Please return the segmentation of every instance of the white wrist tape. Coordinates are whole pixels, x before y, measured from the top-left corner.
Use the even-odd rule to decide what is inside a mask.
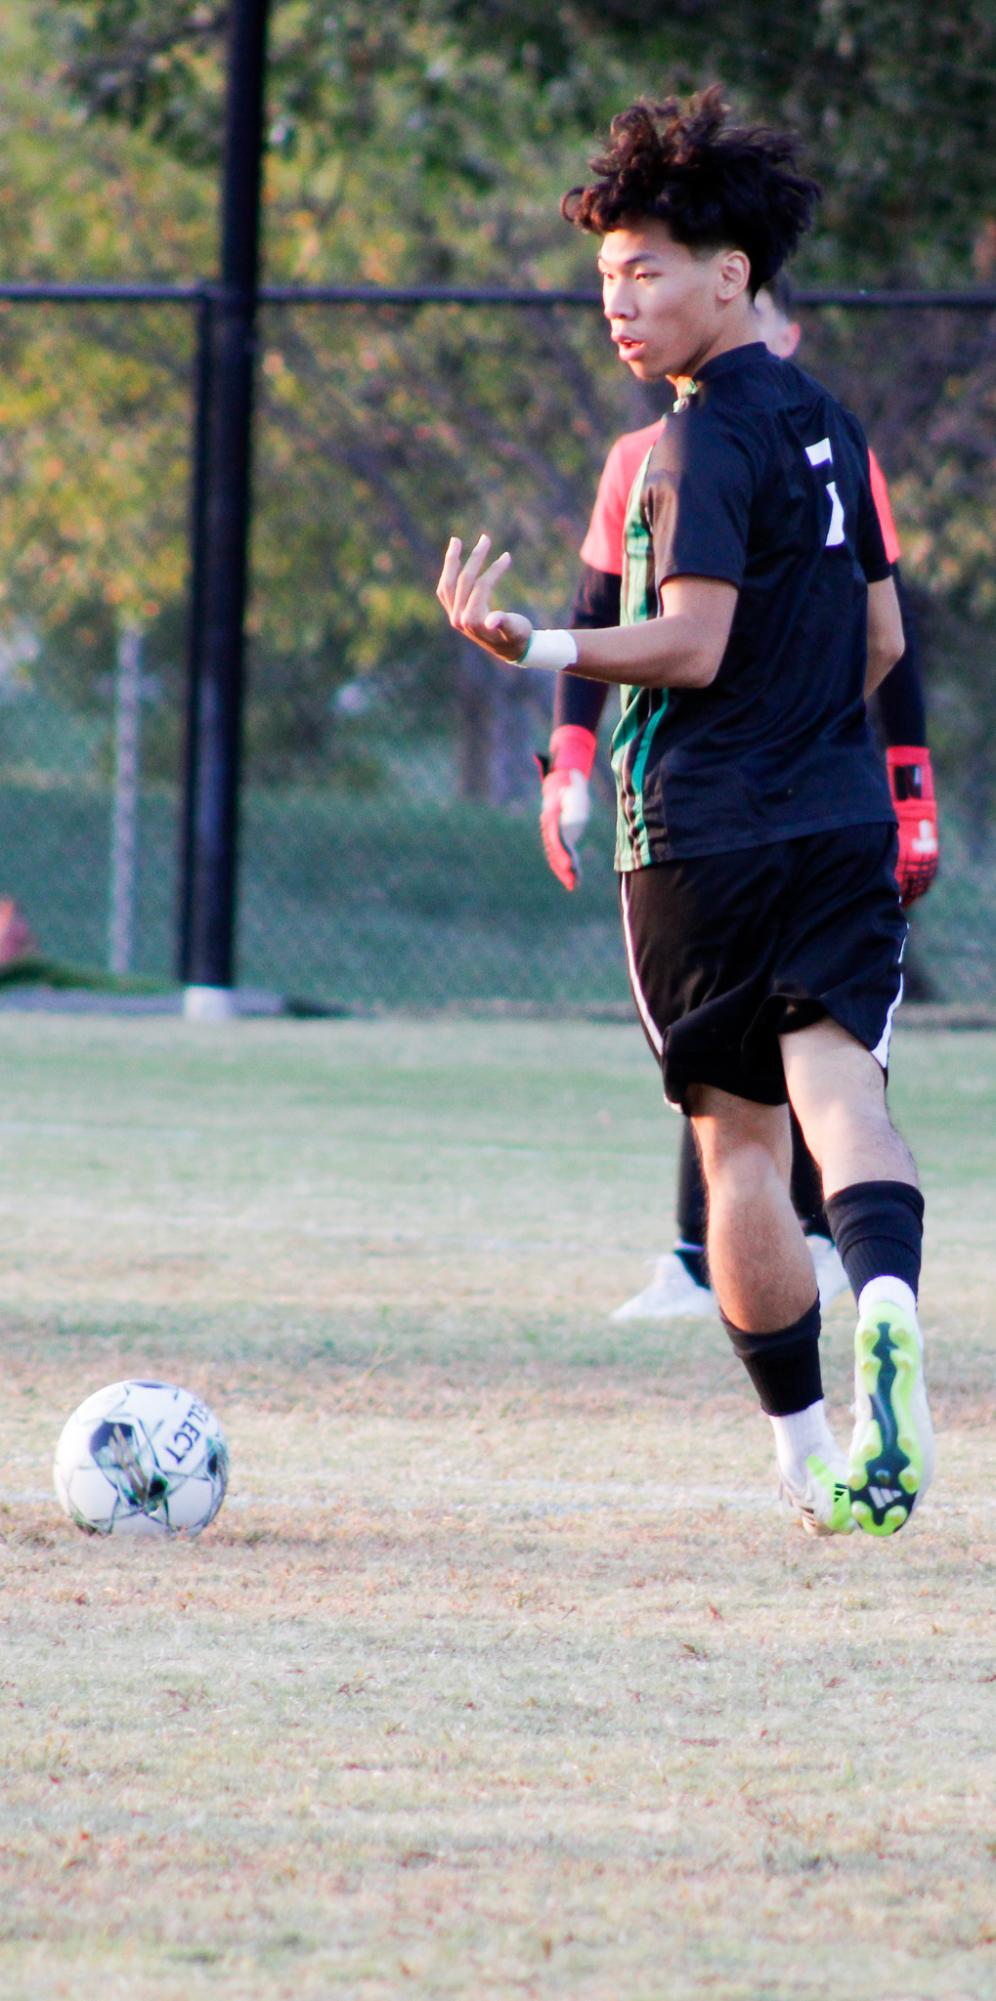
[[[577,662],[578,650],[572,634],[567,629],[533,629],[525,653],[519,664],[524,667],[548,669],[557,671],[569,668]]]

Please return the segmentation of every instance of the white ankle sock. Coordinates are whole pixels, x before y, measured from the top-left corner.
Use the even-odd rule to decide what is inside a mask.
[[[770,1422],[773,1428],[777,1463],[784,1478],[804,1479],[807,1456],[814,1453],[825,1459],[837,1455],[837,1448],[827,1421],[825,1403],[822,1398],[802,1410],[783,1416],[770,1416]]]

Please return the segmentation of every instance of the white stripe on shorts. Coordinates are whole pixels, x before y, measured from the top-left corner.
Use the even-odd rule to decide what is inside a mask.
[[[888,1059],[895,1012],[902,999],[904,990],[904,978],[900,969],[898,988],[896,994],[887,1011],[886,1019],[881,1039],[870,1053],[885,1071],[888,1067]],[[909,934],[907,929],[899,955],[899,962],[901,967],[906,941]]]
[[[663,1055],[663,1035],[652,1017],[647,1000],[642,991],[638,977],[630,925],[627,872],[623,872],[620,877],[621,887],[621,907],[628,974],[634,998],[641,1021],[658,1059]]]

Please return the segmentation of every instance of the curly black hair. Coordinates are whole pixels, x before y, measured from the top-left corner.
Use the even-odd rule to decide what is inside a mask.
[[[769,284],[811,224],[820,194],[818,184],[797,170],[797,136],[764,126],[734,124],[720,85],[714,83],[684,105],[676,97],[659,104],[640,100],[612,119],[609,149],[589,162],[596,180],[568,191],[560,206],[566,220],[597,235],[651,216],[665,223],[675,240],[695,250],[741,249],[750,260],[750,294]]]

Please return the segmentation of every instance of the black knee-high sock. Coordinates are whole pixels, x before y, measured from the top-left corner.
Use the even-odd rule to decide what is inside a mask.
[[[791,1197],[793,1206],[806,1234],[819,1234],[829,1237],[831,1233],[824,1205],[822,1183],[818,1167],[806,1144],[797,1119],[791,1114],[792,1142]]]
[[[915,1296],[918,1289],[922,1247],[924,1203],[919,1190],[904,1183],[882,1180],[854,1184],[828,1199],[826,1209],[832,1235],[856,1298],[869,1279],[888,1275],[904,1280]]]
[[[753,1383],[763,1410],[770,1416],[789,1416],[816,1403],[823,1395],[819,1352],[820,1310],[818,1300],[795,1323],[774,1333],[755,1334],[739,1329],[723,1315],[723,1321],[734,1349],[740,1357]]]
[[[691,1122],[687,1118],[683,1123],[682,1138],[679,1159],[677,1205],[677,1224],[681,1239],[690,1246],[704,1246],[706,1233],[706,1190]]]
[[[705,1251],[706,1231],[706,1190],[691,1122],[684,1119],[679,1160],[676,1217],[678,1235],[677,1254],[696,1283],[705,1286],[709,1283]]]

